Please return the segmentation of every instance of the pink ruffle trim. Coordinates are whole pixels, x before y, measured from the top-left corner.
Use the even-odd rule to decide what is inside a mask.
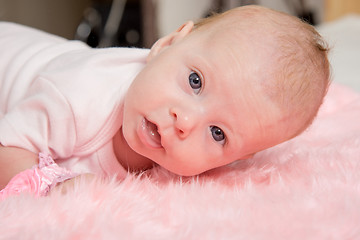
[[[10,181],[5,188],[0,191],[0,201],[12,195],[17,195],[21,193],[30,193],[36,196],[46,196],[55,185],[77,176],[77,175],[68,170],[57,165],[49,154],[39,153],[39,164],[35,166],[31,169],[26,170],[14,176]]]

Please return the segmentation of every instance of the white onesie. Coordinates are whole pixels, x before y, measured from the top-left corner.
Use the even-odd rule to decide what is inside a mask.
[[[112,138],[121,126],[123,98],[131,82],[144,66],[146,57],[148,53],[148,49],[124,48],[92,49],[80,41],[71,41],[36,30],[11,23],[0,22],[0,143],[5,146],[14,146],[23,148],[36,153],[41,152],[49,153],[59,165],[78,173],[90,173],[112,175],[124,175],[126,172],[118,162],[113,151]]]

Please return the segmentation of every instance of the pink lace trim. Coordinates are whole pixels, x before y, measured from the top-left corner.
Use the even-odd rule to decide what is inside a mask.
[[[34,166],[32,169],[29,169],[19,173],[12,178],[5,188],[0,191],[0,200],[4,199],[9,196],[13,195],[17,195],[24,192],[31,193],[37,196],[46,196],[55,185],[77,176],[77,175],[68,170],[57,165],[49,154],[39,153],[39,164]]]

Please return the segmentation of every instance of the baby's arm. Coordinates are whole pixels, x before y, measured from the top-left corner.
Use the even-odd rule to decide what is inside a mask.
[[[23,170],[29,169],[38,163],[38,158],[37,154],[31,152],[20,148],[12,147],[5,147],[0,144],[0,189],[3,189],[10,180],[13,177],[20,172],[25,171]]]

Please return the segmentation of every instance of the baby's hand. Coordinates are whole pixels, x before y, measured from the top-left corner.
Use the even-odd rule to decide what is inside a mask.
[[[32,169],[28,169],[14,176],[3,190],[0,191],[0,200],[4,199],[11,195],[17,195],[25,192],[33,194],[36,196],[46,196],[50,191],[54,187],[59,183],[61,183],[69,179],[76,177],[77,175],[57,165],[54,161],[49,155],[40,153],[39,156],[39,164],[34,166]]]
[[[95,175],[93,174],[82,174],[75,177],[65,181],[65,182],[60,183],[57,185],[56,185],[55,189],[61,191],[61,193],[65,194],[70,190],[74,188],[75,182],[80,180],[90,181],[94,179]]]

